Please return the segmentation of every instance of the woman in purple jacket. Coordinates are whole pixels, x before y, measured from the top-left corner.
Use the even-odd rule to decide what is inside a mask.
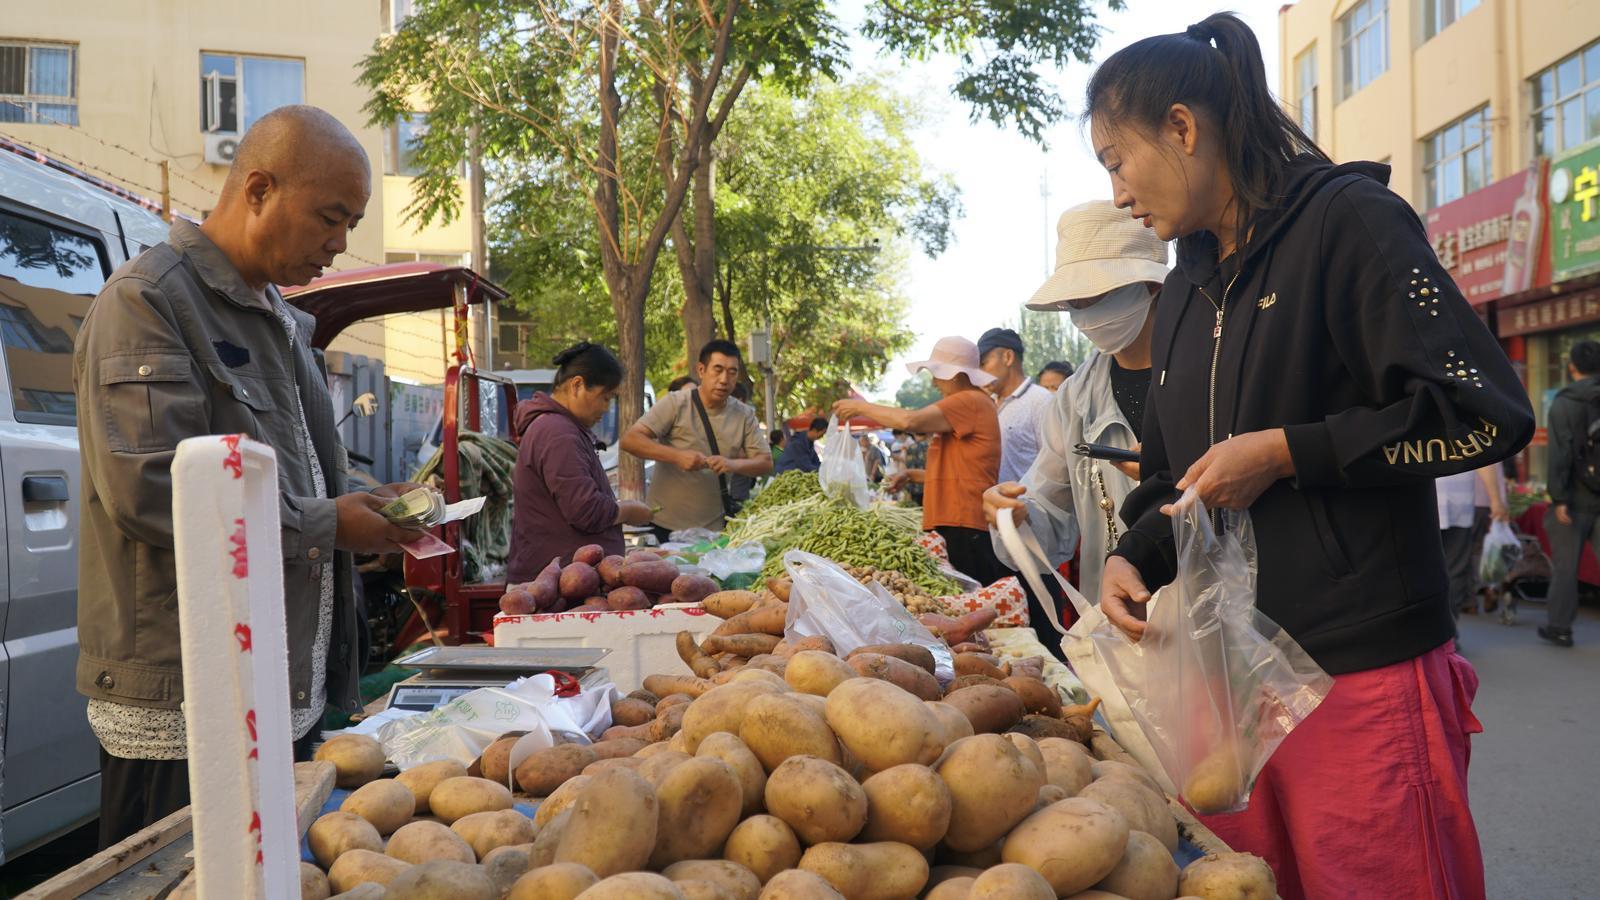
[[[514,426],[521,439],[515,476],[513,529],[508,576],[509,583],[531,581],[554,557],[568,563],[581,546],[598,543],[608,555],[623,553],[622,524],[644,525],[652,519],[648,505],[637,501],[618,501],[612,492],[591,428],[604,416],[620,386],[623,372],[617,357],[600,345],[582,342],[558,354],[552,362],[557,372],[551,394],[537,393],[514,410]]]

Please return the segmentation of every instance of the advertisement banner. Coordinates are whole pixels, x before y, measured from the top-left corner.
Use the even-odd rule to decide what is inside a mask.
[[[1475,306],[1528,289],[1535,283],[1542,241],[1542,167],[1536,166],[1427,212],[1424,219],[1428,237],[1441,264],[1446,268],[1467,300]]]
[[[1549,181],[1549,207],[1551,218],[1551,255],[1554,280],[1558,282],[1600,270],[1600,141],[1555,158],[1551,163]]]

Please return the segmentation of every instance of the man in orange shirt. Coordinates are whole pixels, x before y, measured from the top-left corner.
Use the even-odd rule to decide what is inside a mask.
[[[837,402],[832,411],[842,421],[864,415],[893,430],[932,435],[926,468],[902,473],[884,483],[892,494],[908,479],[924,485],[923,529],[937,531],[946,540],[951,566],[986,586],[1013,573],[997,560],[987,529],[982,502],[983,492],[996,481],[1000,466],[1001,434],[995,403],[981,388],[996,379],[981,369],[977,345],[962,337],[944,337],[936,343],[930,359],[907,365],[913,376],[926,368],[943,399],[917,410],[907,410],[850,399]]]

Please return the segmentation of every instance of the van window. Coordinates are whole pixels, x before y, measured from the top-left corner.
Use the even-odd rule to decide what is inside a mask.
[[[0,343],[3,347],[18,422],[74,425],[76,409],[72,373],[73,342],[91,303],[107,277],[102,247],[90,238],[0,210]]]

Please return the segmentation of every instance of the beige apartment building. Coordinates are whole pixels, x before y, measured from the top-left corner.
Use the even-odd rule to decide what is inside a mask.
[[[409,13],[410,0],[281,0],[267,5],[230,0],[190,3],[167,0],[66,0],[32,4],[0,0],[0,134],[158,201],[163,193],[162,161],[167,163],[166,191],[175,213],[201,219],[223,183],[236,139],[259,117],[279,105],[304,102],[326,109],[352,128],[374,163],[372,194],[364,221],[352,234],[348,252],[334,264],[340,270],[411,260],[470,265],[470,212],[452,223],[421,228],[404,220],[412,195],[409,138],[426,123],[424,114],[386,128],[368,126],[362,109],[368,94],[356,81],[360,62],[376,41]],[[422,384],[441,383],[446,368],[439,313],[419,313],[365,323],[347,331],[330,349],[382,359],[390,377]]]
[[[1564,360],[1574,341],[1600,338],[1600,223],[1588,185],[1600,155],[1600,3],[1595,0],[1301,0],[1280,10],[1280,94],[1296,119],[1336,161],[1377,160],[1392,165],[1391,187],[1418,209],[1440,258],[1523,373],[1541,427],[1523,468],[1529,479],[1545,480],[1544,419],[1550,398],[1568,381]]]

